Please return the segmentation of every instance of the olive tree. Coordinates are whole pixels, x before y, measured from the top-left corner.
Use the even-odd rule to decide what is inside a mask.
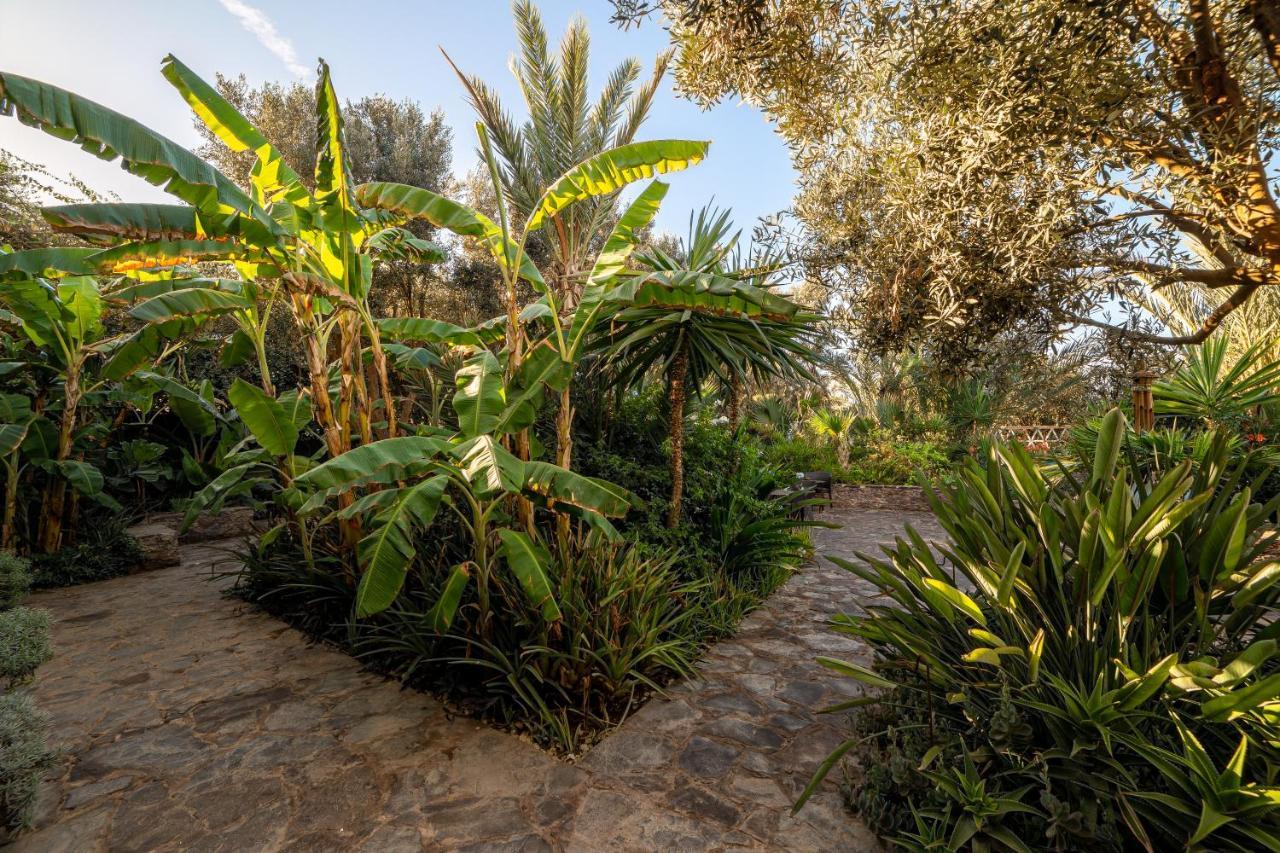
[[[1115,328],[1132,339],[1163,344],[1200,343],[1261,290],[1280,282],[1280,211],[1267,165],[1280,133],[1280,5],[1262,0],[1102,0],[1088,4],[1055,0],[912,0],[893,4],[856,0],[778,0],[738,3],[704,0],[618,4],[623,18],[660,10],[677,48],[674,77],[684,93],[706,105],[733,93],[761,107],[791,144],[800,177],[796,213],[807,227],[809,260],[870,340],[888,344],[915,337],[962,350],[979,345],[995,331],[1029,323],[1048,328],[1077,324]],[[1115,296],[1139,287],[1151,292],[1190,282],[1222,294],[1191,329],[1139,328],[1138,313],[1117,317]]]

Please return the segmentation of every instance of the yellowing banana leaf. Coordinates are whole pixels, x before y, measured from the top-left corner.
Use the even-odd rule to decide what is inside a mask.
[[[572,168],[546,190],[529,220],[528,227],[530,231],[538,229],[547,218],[583,199],[610,194],[635,181],[689,168],[705,158],[710,142],[685,140],[652,140],[625,145],[601,153]]]
[[[312,197],[299,177],[259,130],[255,127],[213,88],[170,53],[162,62],[162,73],[177,90],[202,122],[225,144],[234,152],[251,151],[257,156],[249,179],[257,202],[264,207],[282,199],[301,206],[308,206]]]
[[[152,270],[193,264],[202,261],[226,261],[252,259],[259,257],[253,250],[241,244],[212,240],[177,240],[128,243],[99,252],[90,259],[100,273],[127,274],[139,270]]]
[[[357,592],[356,609],[357,617],[365,617],[384,610],[392,604],[402,588],[406,573],[416,553],[412,537],[414,529],[426,529],[435,516],[448,483],[448,476],[441,474],[400,490],[394,502],[377,514],[374,520],[374,529],[358,543],[357,552],[363,571]]]

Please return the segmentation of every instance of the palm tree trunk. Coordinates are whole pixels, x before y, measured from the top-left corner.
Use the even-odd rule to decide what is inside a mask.
[[[727,408],[727,416],[732,427],[737,427],[741,418],[741,405],[743,397],[743,379],[741,375],[735,372],[731,384]]]
[[[672,487],[669,512],[666,524],[668,528],[675,528],[680,522],[683,485],[684,410],[686,395],[685,383],[688,366],[688,351],[683,341],[671,365],[669,377],[670,424],[671,442],[671,473]]]

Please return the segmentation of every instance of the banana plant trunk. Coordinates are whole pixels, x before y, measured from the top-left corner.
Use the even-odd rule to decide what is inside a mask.
[[[672,484],[669,513],[666,522],[667,528],[675,528],[679,524],[682,506],[683,478],[684,411],[686,398],[686,378],[688,367],[688,355],[687,346],[682,342],[678,351],[671,365],[669,381],[671,456],[670,468]]]
[[[61,548],[67,488],[66,479],[56,476],[46,489],[41,511],[39,527],[39,547],[41,552],[47,554],[55,553]],[[79,364],[73,363],[69,366],[64,385],[64,407],[60,428],[56,460],[60,463],[69,460],[78,406],[81,396]]]
[[[560,401],[557,419],[557,465],[566,470],[571,470],[572,454],[572,424],[573,414],[570,388],[566,387],[560,394]],[[560,512],[557,516],[557,530],[558,538],[561,543],[567,543],[570,532],[570,516]]]
[[[10,455],[5,464],[6,476],[5,501],[3,515],[3,526],[0,532],[0,550],[10,550],[14,547],[16,510],[20,472],[19,467],[19,452],[16,448]]]

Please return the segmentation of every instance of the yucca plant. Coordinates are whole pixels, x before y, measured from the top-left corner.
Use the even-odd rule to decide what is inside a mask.
[[[740,377],[797,376],[812,378],[809,366],[819,359],[814,350],[817,316],[770,290],[774,266],[737,267],[728,262],[738,239],[727,212],[705,207],[690,217],[689,233],[677,258],[655,247],[637,256],[640,272],[620,280],[612,294],[613,310],[590,345],[603,354],[602,364],[624,388],[641,384],[652,369],[664,372],[668,388],[672,491],[667,527],[675,527],[680,522],[683,487],[683,447],[686,403],[714,378],[727,387]]]
[[[867,642],[876,653],[872,667],[826,658],[824,665],[887,692],[846,703],[846,707],[886,701],[889,715],[912,718],[919,751],[901,758],[933,781],[903,794],[880,788],[881,830],[891,834],[942,819],[951,850],[971,843],[1011,849],[1053,848],[1258,850],[1280,848],[1280,754],[1279,564],[1266,556],[1280,499],[1255,505],[1245,463],[1229,461],[1227,436],[1215,435],[1199,466],[1186,459],[1153,479],[1131,469],[1124,452],[1126,424],[1119,410],[1104,418],[1091,467],[1074,472],[1046,472],[1018,445],[993,444],[983,464],[968,459],[953,483],[927,493],[948,540],[932,548],[912,528],[880,557],[858,554],[861,562],[840,564],[877,588],[885,600],[835,620],[835,629]],[[842,755],[886,738],[875,734],[845,743],[824,764],[800,804]],[[986,790],[981,802],[962,795],[980,781]],[[992,801],[1007,803],[998,813],[986,808]]]
[[[1251,410],[1273,401],[1280,386],[1280,361],[1268,361],[1265,356],[1270,347],[1271,341],[1260,341],[1249,347],[1232,360],[1228,359],[1228,342],[1222,335],[1186,350],[1186,362],[1170,376],[1155,383],[1153,393],[1157,413],[1175,415],[1199,421],[1208,426],[1223,425],[1239,427]]]

